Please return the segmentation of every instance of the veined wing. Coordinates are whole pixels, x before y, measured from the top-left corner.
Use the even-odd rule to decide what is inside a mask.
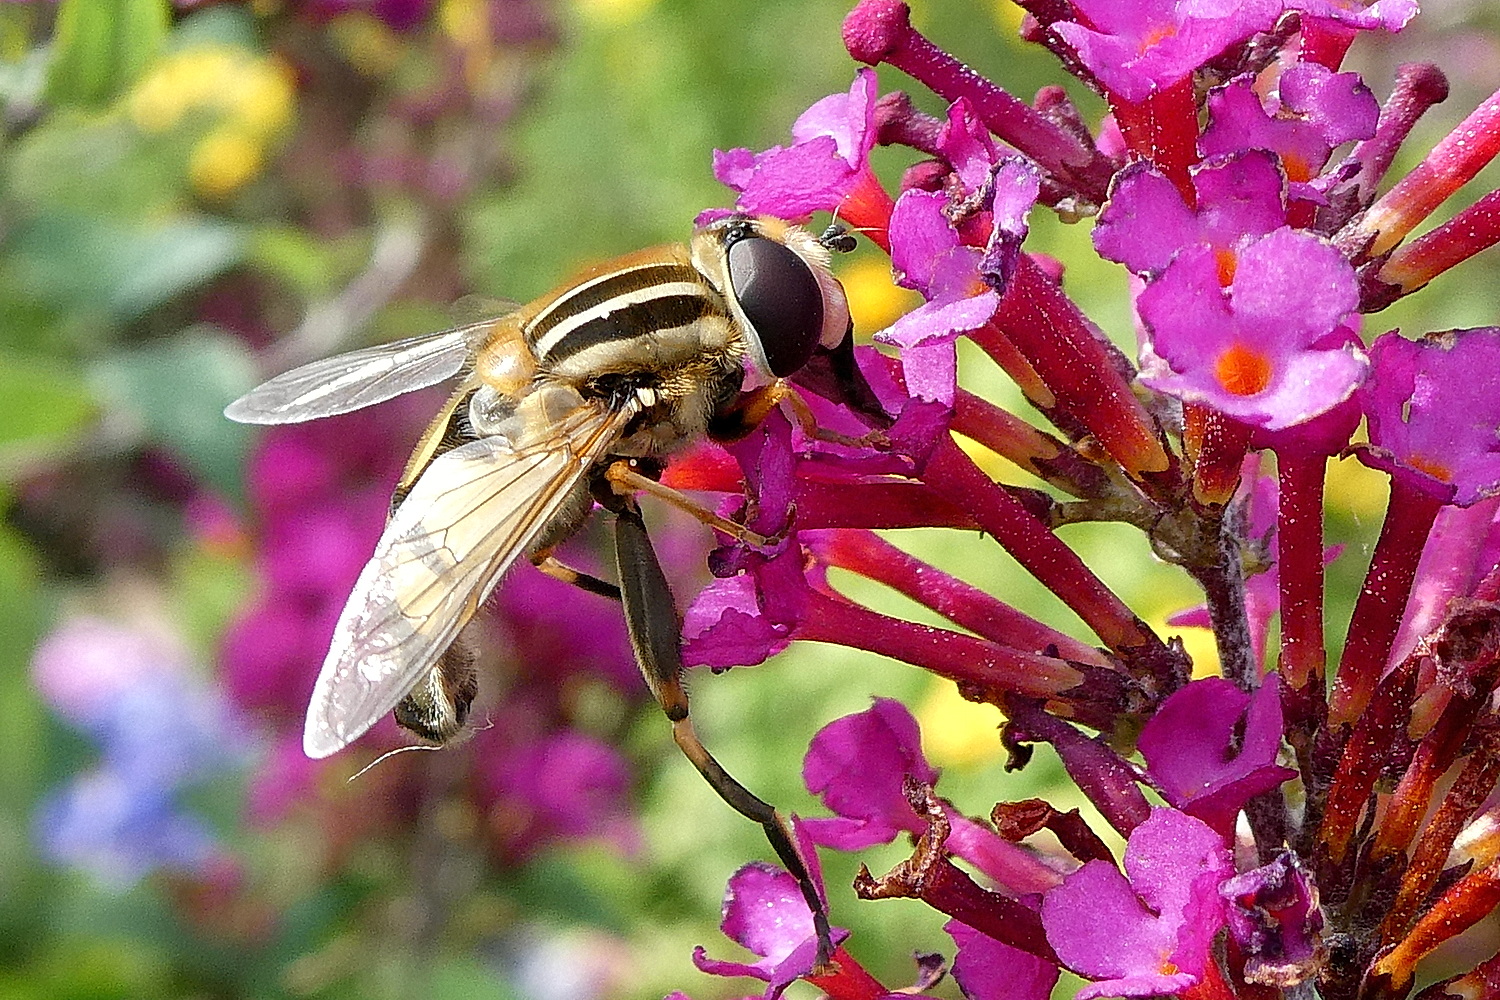
[[[637,408],[613,410],[580,402],[575,410],[516,445],[497,435],[467,443],[434,459],[398,509],[361,574],[335,628],[333,640],[314,689],[304,729],[304,750],[313,759],[328,756],[357,738],[401,700],[452,642],[504,573],[562,507],[589,468],[615,444]]]
[[[485,340],[495,320],[491,320],[366,348],[309,363],[267,381],[225,407],[225,416],[240,423],[263,424],[295,423],[349,412],[440,382],[457,374],[471,358],[475,348]]]

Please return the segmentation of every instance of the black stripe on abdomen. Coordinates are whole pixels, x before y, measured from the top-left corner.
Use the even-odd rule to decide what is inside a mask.
[[[545,355],[537,358],[542,365],[554,365],[582,351],[605,344],[619,342],[622,346],[622,361],[629,361],[631,352],[625,343],[663,331],[691,326],[708,315],[720,313],[715,303],[703,293],[668,294],[635,301],[575,325],[546,347]]]

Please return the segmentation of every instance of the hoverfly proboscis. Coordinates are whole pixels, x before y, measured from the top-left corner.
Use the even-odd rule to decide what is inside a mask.
[[[847,250],[852,240],[836,226],[820,238],[778,219],[732,214],[697,228],[689,243],[650,248],[589,268],[576,279],[498,319],[327,358],[279,375],[229,405],[228,418],[255,424],[294,423],[345,413],[455,378],[458,385],[420,440],[395,491],[389,520],[339,618],[305,718],[304,749],[311,758],[327,757],[359,737],[387,712],[420,737],[439,744],[460,733],[477,690],[476,672],[459,634],[516,559],[525,553],[542,571],[622,603],[634,656],[684,753],[727,804],[762,826],[775,852],[793,873],[815,918],[820,968],[832,955],[826,911],[781,813],[743,787],[708,753],[692,728],[682,677],[681,619],[633,496],[638,491],[673,494],[657,482],[665,456],[706,435],[730,440],[748,432],[788,391],[783,382],[821,352],[834,358],[834,376],[869,394],[851,363],[849,310],[842,288],[829,269],[830,249]],[[618,585],[575,571],[552,557],[552,549],[580,528],[596,503],[614,514]],[[745,539],[755,534],[698,509],[706,520]]]

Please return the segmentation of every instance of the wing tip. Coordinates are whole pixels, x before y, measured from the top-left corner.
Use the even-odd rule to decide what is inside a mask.
[[[331,756],[349,744],[350,740],[339,737],[329,730],[316,724],[310,715],[304,731],[303,742],[304,753],[309,759],[320,760]]]
[[[267,410],[256,405],[253,392],[237,399],[225,406],[222,414],[229,420],[240,424],[267,425],[285,422],[275,410]]]

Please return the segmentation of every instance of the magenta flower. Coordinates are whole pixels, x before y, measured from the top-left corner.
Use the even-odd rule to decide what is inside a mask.
[[[1042,918],[1049,940],[1068,969],[1095,981],[1077,993],[1077,1000],[1176,994],[1199,981],[1210,958],[1210,947],[1225,918],[1225,906],[1218,889],[1235,871],[1222,838],[1202,822],[1170,809],[1158,808],[1130,836],[1124,857],[1125,876],[1106,861],[1090,861],[1043,898]]]
[[[1179,251],[1192,247],[1209,247],[1222,262],[1227,284],[1235,274],[1235,256],[1242,247],[1285,225],[1284,178],[1269,153],[1254,150],[1208,160],[1191,172],[1196,204],[1190,208],[1176,186],[1146,160],[1124,168],[1117,176],[1108,205],[1101,212],[1092,237],[1100,255],[1124,264],[1135,274],[1157,276],[1167,268]]]
[[[703,947],[694,948],[693,963],[704,972],[727,977],[750,977],[766,982],[764,1000],[776,1000],[790,984],[800,978],[813,976],[818,943],[812,916],[793,876],[779,868],[759,862],[744,865],[730,880],[726,888],[721,927],[725,935],[758,956],[758,961],[747,963],[709,958]],[[799,848],[821,895],[822,879],[815,849],[798,831]],[[850,966],[842,974],[851,975],[858,966],[839,948],[834,961]],[[831,929],[831,939],[836,947],[850,936],[846,929],[835,927]]]
[[[1370,423],[1370,444],[1359,452],[1362,462],[1387,471],[1446,501],[1465,507],[1500,491],[1500,402],[1485,380],[1468,377],[1477,372],[1492,372],[1500,362],[1500,328],[1484,328],[1429,335],[1417,342],[1391,334],[1381,337],[1372,348],[1373,373],[1365,394],[1365,411]]]
[[[804,819],[800,825],[812,842],[847,852],[894,840],[902,831],[918,837],[928,829],[928,821],[914,813],[905,791],[907,780],[935,786],[939,776],[922,754],[917,723],[902,703],[878,698],[871,709],[829,723],[814,737],[804,761],[803,776],[809,791],[820,798],[837,817]],[[1043,891],[1057,884],[1060,875],[1028,851],[1001,838],[990,829],[950,809],[947,817],[951,828],[945,847],[1014,894]]]
[[[953,938],[957,951],[953,961],[952,972],[968,1000],[1049,1000],[1059,977],[1059,969],[1055,964],[1019,949],[997,941],[954,919],[944,925],[944,930]]]
[[[875,141],[876,76],[871,70],[859,70],[848,93],[831,95],[812,105],[792,126],[793,145],[779,146],[757,153],[744,148],[714,152],[714,176],[738,193],[737,209],[754,214],[769,214],[797,222],[807,219],[814,211],[834,211],[855,226],[883,229],[892,204],[870,169],[867,156]]]
[[[1222,284],[1221,258],[1206,247],[1189,247],[1180,252],[1166,271],[1139,296],[1138,309],[1151,337],[1142,354],[1142,382],[1162,392],[1204,405],[1237,419],[1276,430],[1303,422],[1328,411],[1349,397],[1364,380],[1369,364],[1352,333],[1342,325],[1358,303],[1354,270],[1330,244],[1306,233],[1283,227],[1249,243],[1235,253],[1232,281]]]
[[[1301,62],[1290,67],[1279,77],[1277,94],[1263,104],[1249,75],[1236,78],[1208,98],[1211,121],[1199,141],[1204,156],[1254,149],[1274,151],[1296,197],[1322,199],[1310,183],[1323,171],[1333,150],[1347,142],[1372,138],[1380,109],[1373,95],[1357,73],[1334,73],[1318,63]]]
[[[1192,682],[1165,700],[1141,733],[1138,744],[1148,766],[1148,773],[1169,803],[1186,814],[1204,821],[1226,840],[1232,835],[1236,818],[1251,798],[1279,787],[1298,773],[1276,763],[1284,734],[1279,686],[1273,674],[1253,695],[1244,693],[1222,678],[1206,678]]]
[[[1282,9],[1278,0],[1253,0],[1244,3],[1174,2],[1167,0],[1072,0],[1078,19],[1055,22],[1053,29],[1076,51],[1079,59],[1108,90],[1129,101],[1141,101],[1189,76],[1196,68],[1236,42],[1270,28]]]
[[[1226,914],[1230,936],[1246,957],[1246,982],[1287,988],[1315,977],[1327,960],[1327,947],[1322,934],[1325,923],[1318,890],[1310,872],[1289,852],[1284,852],[1268,864],[1228,879],[1220,885],[1220,893],[1229,905]]]

